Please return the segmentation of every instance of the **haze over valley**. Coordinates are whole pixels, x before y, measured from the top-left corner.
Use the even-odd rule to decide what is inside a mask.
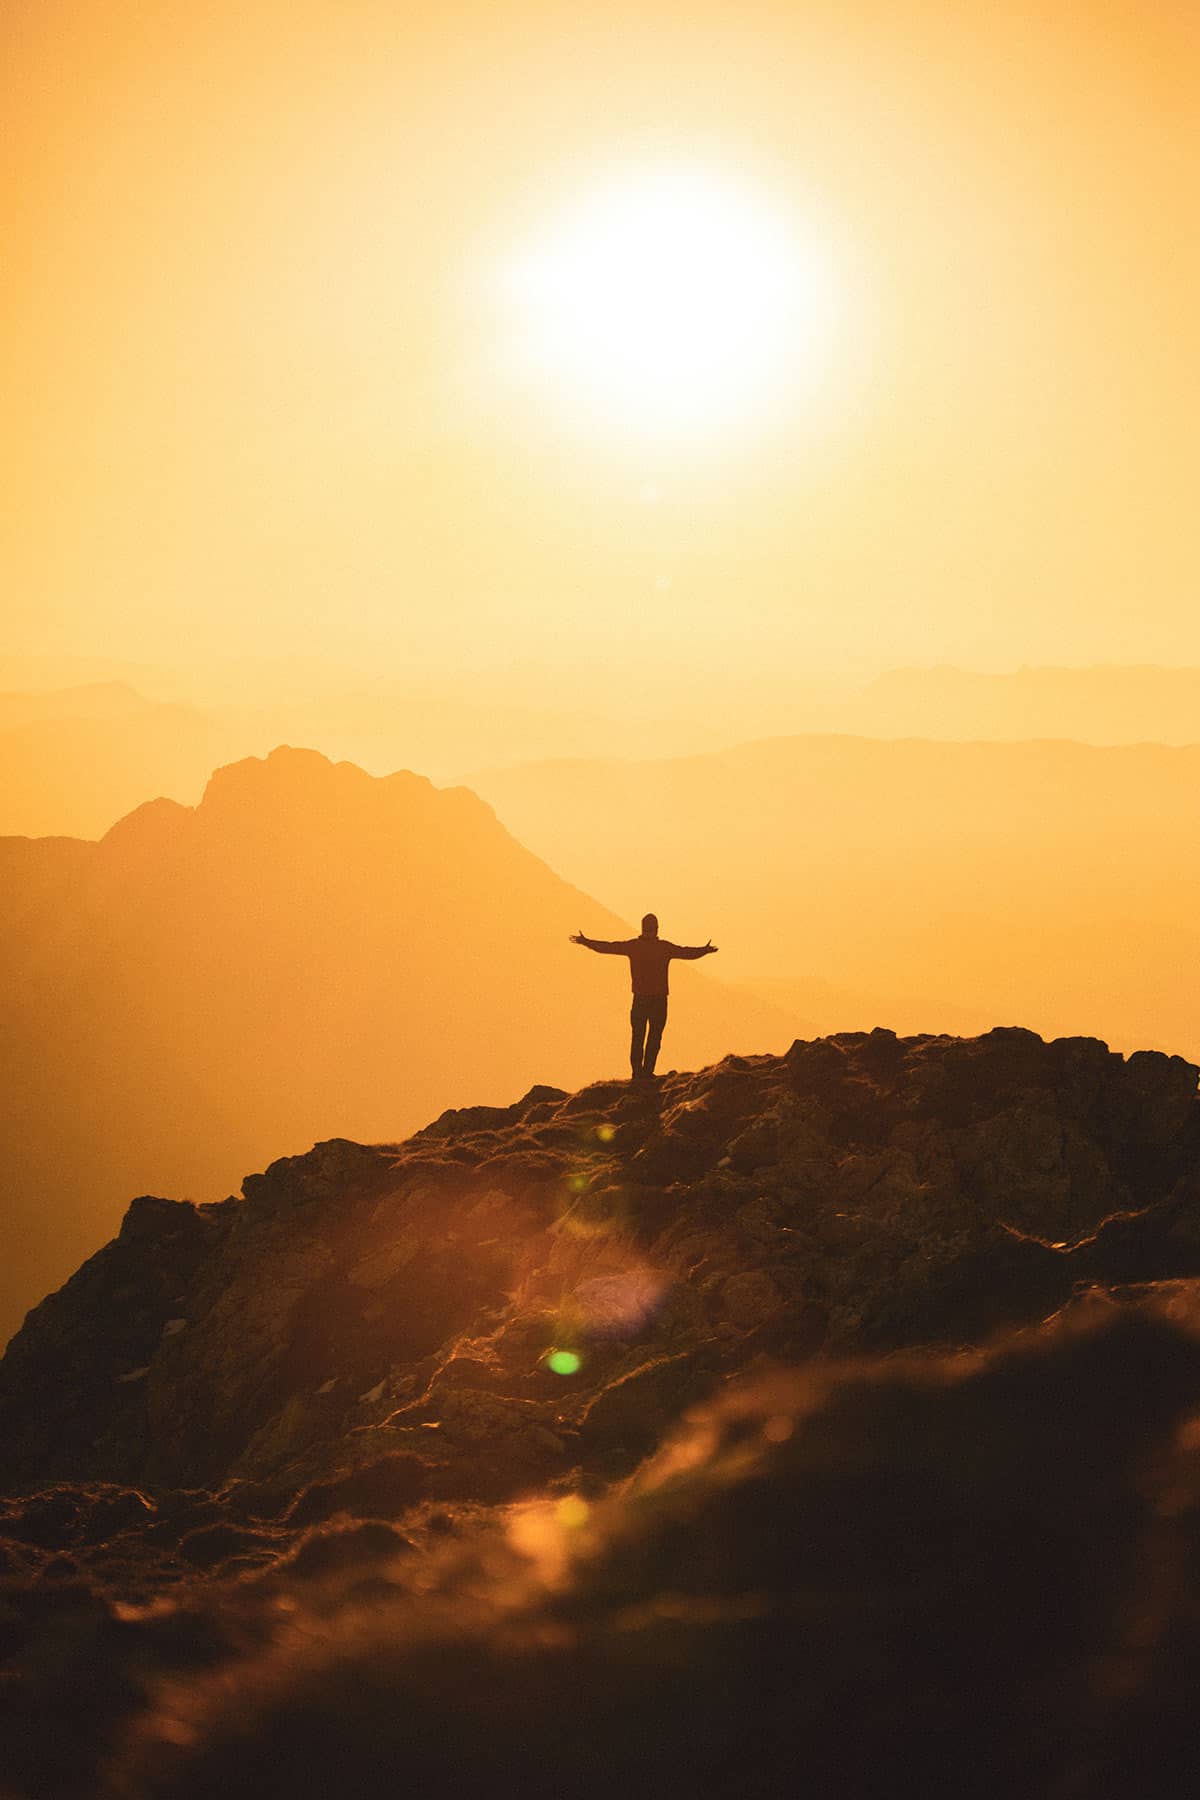
[[[479,775],[477,785],[514,832],[573,880],[627,907],[649,886],[671,910],[689,893],[704,891],[730,977],[757,984],[824,1031],[886,1023],[901,1030],[974,1030],[1021,1021],[1051,1036],[1084,1031],[1128,1049],[1150,1044],[1193,1056],[1200,1052],[1200,1031],[1187,972],[1197,965],[1196,901],[1200,891],[1200,746],[1134,745],[1102,748],[1059,742],[971,744],[809,737],[772,740],[698,757],[622,763],[559,762]]]
[[[280,743],[311,747],[380,776],[408,767],[441,784],[484,783],[514,763],[569,758],[634,761],[726,750],[765,736],[825,735],[970,741],[1068,740],[1097,745],[1148,743],[1184,745],[1200,741],[1200,669],[1157,667],[1033,668],[988,672],[947,667],[893,669],[870,677],[783,667],[750,681],[731,671],[717,678],[683,660],[676,678],[663,685],[630,670],[617,679],[603,666],[565,675],[549,666],[510,669],[500,692],[489,674],[441,669],[392,675],[301,660],[183,670],[98,659],[1,657],[0,726],[0,834],[99,836],[142,800],[160,795],[195,805],[213,767],[247,756],[264,756]]]

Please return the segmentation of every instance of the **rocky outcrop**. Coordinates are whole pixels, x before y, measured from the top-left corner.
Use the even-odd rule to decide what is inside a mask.
[[[245,1180],[242,1200],[201,1207],[145,1197],[132,1203],[118,1238],[30,1315],[0,1368],[0,1426],[9,1483],[72,1479],[155,1487],[251,1480],[297,1486],[344,1458],[353,1464],[400,1450],[420,1456],[435,1487],[456,1487],[468,1444],[477,1480],[520,1483],[559,1467],[586,1446],[643,1452],[679,1409],[752,1359],[975,1342],[1001,1325],[1045,1316],[1082,1283],[1200,1274],[1197,1070],[1165,1055],[1112,1056],[1103,1045],[1000,1030],[978,1040],[898,1039],[883,1031],[798,1044],[784,1057],[733,1058],[695,1075],[671,1075],[650,1091],[604,1083],[571,1095],[538,1087],[513,1107],[452,1111],[402,1145],[367,1147],[334,1140]]]
[[[684,1405],[750,1359],[975,1342],[1000,1326],[1046,1315],[1081,1284],[1200,1274],[1197,1071],[1177,1057],[1110,1055],[1103,1044],[1005,1030],[977,1039],[897,1039],[885,1031],[795,1044],[785,1057],[732,1057],[696,1075],[671,1075],[649,1091],[605,1083],[571,1095],[538,1086],[516,1105],[451,1111],[401,1146],[330,1142],[247,1178],[242,1199],[204,1207],[146,1198],[132,1203],[119,1237],[30,1315],[0,1367],[0,1422],[8,1481],[76,1480],[160,1487],[259,1480],[286,1490],[383,1453],[417,1453],[437,1490],[460,1488],[463,1447],[476,1447],[471,1481],[521,1485],[589,1446],[641,1454]]]
[[[1200,1407],[1200,1109],[1195,1068],[1177,1059],[1003,1029],[973,1040],[849,1033],[638,1087],[535,1088],[513,1107],[451,1111],[401,1145],[321,1144],[245,1180],[242,1198],[203,1208],[147,1196],[130,1206],[119,1236],[29,1316],[0,1367],[0,1653],[18,1680],[0,1687],[0,1739],[14,1744],[17,1792],[120,1793],[394,1791],[401,1750],[388,1718],[426,1719],[403,1751],[407,1782],[469,1794],[512,1779],[531,1735],[547,1734],[527,1791],[600,1793],[600,1777],[574,1769],[544,1696],[574,1694],[573,1730],[606,1745],[605,1775],[634,1792],[779,1793],[803,1766],[823,1790],[868,1793],[872,1759],[889,1758],[889,1792],[936,1792],[957,1755],[987,1762],[958,1792],[1058,1793],[1105,1733],[1104,1770],[1129,1753],[1141,1707],[1184,1708],[1179,1658],[1195,1634],[1177,1590],[1194,1545],[1191,1413]],[[1030,1741],[1021,1721],[1058,1705],[1069,1715],[1070,1756]],[[1105,1720],[1108,1677],[1125,1682],[1120,1745]],[[50,1722],[82,1683],[88,1698],[65,1737]],[[642,1699],[648,1669],[671,1690]]]

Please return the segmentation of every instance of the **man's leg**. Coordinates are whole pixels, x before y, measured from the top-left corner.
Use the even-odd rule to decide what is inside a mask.
[[[642,1073],[645,1041],[648,1019],[644,997],[635,995],[632,1002],[630,1015],[631,1031],[631,1047],[630,1052],[631,1076],[635,1081]]]
[[[667,1016],[668,1001],[666,996],[656,996],[649,999],[648,1008],[648,1034],[643,1057],[643,1072],[648,1075],[653,1075]]]

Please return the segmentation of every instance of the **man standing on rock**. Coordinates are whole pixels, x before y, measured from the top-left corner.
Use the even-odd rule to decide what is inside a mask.
[[[631,1009],[631,1074],[634,1081],[653,1078],[668,1008],[668,970],[671,959],[696,960],[717,951],[711,940],[705,946],[693,947],[679,946],[658,936],[658,918],[652,913],[644,916],[639,938],[612,942],[588,939],[581,931],[569,940],[600,954],[619,954],[629,957],[633,997]]]

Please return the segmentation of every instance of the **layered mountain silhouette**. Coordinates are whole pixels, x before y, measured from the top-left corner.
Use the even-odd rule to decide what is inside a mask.
[[[582,708],[484,696],[464,684],[351,678],[323,682],[275,671],[280,691],[272,696],[269,671],[260,694],[223,692],[214,677],[215,697],[200,704],[165,703],[148,698],[126,681],[93,682],[60,689],[0,692],[0,834],[99,836],[152,793],[194,805],[216,765],[267,753],[282,742],[316,746],[336,760],[348,759],[374,773],[418,768],[439,782],[458,782],[466,768],[552,754],[609,755],[629,738],[629,722]],[[674,752],[730,741],[713,720],[640,718],[635,733],[646,751]],[[186,687],[185,677],[158,673],[165,689]]]
[[[4,992],[0,1058],[0,1112],[6,1221],[0,1338],[14,1330],[23,1311],[108,1236],[132,1192],[168,1191],[217,1200],[275,1150],[341,1134],[373,1139],[399,1136],[466,1092],[506,1101],[548,1070],[570,1084],[626,1065],[628,985],[624,967],[582,956],[567,941],[572,930],[623,938],[630,927],[563,881],[505,832],[487,805],[464,789],[444,791],[408,772],[378,779],[309,751],[285,749],[217,771],[195,809],[162,799],[138,808],[99,841],[0,839],[0,971]],[[662,1063],[696,1064],[731,1046],[787,1041],[782,1014],[691,970],[681,976]],[[662,915],[680,939],[708,936],[702,888],[687,911]]]
[[[150,793],[166,793],[189,799],[200,793],[209,771],[227,755],[228,735],[212,717],[192,707],[150,701],[123,682],[105,682],[46,692],[0,693],[0,834],[98,836]]]
[[[49,659],[42,665],[0,655],[0,742],[0,833],[99,835],[151,793],[193,804],[215,765],[267,752],[281,742],[306,744],[377,773],[418,768],[439,783],[481,783],[475,772],[543,758],[675,757],[725,749],[755,735],[793,733],[933,740],[1076,740],[1090,745],[1193,744],[1200,738],[1200,670],[1155,667],[1029,668],[995,674],[951,668],[896,668],[853,690],[845,678],[756,680],[751,697],[734,680],[725,688],[682,683],[677,697],[623,686],[619,709],[606,677],[573,671],[569,706],[551,674],[507,676],[502,700],[477,678],[370,674],[278,659],[248,673],[216,667],[204,672],[97,663],[91,680],[87,658]],[[18,688],[20,680],[60,681],[57,687]]]
[[[476,784],[511,829],[572,880],[630,909],[629,871],[648,872],[669,907],[703,879],[726,975],[772,983],[762,990],[819,1031],[885,1023],[904,1030],[980,1030],[999,1022],[1027,1023],[1049,1035],[1087,1030],[1126,1050],[1147,1043],[1200,1056],[1200,1017],[1186,972],[1200,959],[1195,897],[1200,893],[1200,746],[889,742],[847,736],[772,739],[701,757],[616,763],[556,762],[481,774]]]
[[[1004,1029],[970,1041],[877,1032],[795,1043],[785,1055],[735,1056],[648,1093],[617,1084],[533,1089],[511,1106],[451,1110],[402,1144],[323,1143],[245,1180],[242,1197],[209,1207],[144,1196],[130,1206],[117,1237],[33,1312],[0,1365],[0,1758],[12,1793],[135,1800],[404,1791],[600,1796],[842,1794],[1171,1797],[1195,1786],[1193,1566],[1200,1547],[1195,1418],[1200,1407],[1200,1070],[1177,1059]]]

